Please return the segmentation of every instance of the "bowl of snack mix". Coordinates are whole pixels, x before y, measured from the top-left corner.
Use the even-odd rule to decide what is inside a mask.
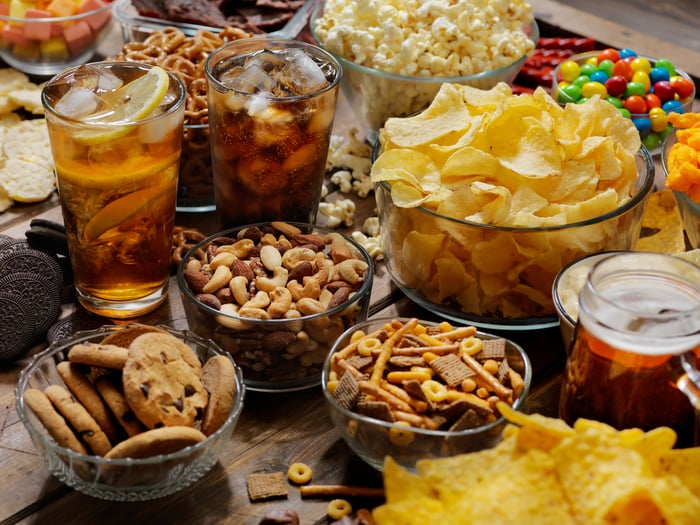
[[[675,127],[668,135],[662,145],[661,159],[667,187],[671,189],[679,209],[688,243],[692,249],[700,248],[700,179],[696,175],[700,169],[698,158],[700,150],[700,119],[700,113],[687,113],[682,115],[676,114],[670,116]]]
[[[310,17],[309,27],[315,43],[335,56],[343,68],[342,90],[370,144],[375,141],[378,131],[388,117],[409,115],[426,107],[444,81],[488,88],[500,82],[512,82],[540,36],[530,5],[520,0],[513,2],[452,3],[445,0],[424,4],[416,0],[405,0],[389,5],[379,0],[349,5],[338,0],[329,0],[316,6]]]
[[[106,0],[82,0],[77,2],[52,2],[47,4],[18,2],[0,3],[0,23],[3,27],[0,37],[0,56],[8,65],[25,73],[44,76],[51,76],[71,67],[90,61],[112,21],[112,3]]]
[[[552,76],[552,95],[559,103],[578,103],[597,95],[611,103],[634,123],[646,148],[653,154],[660,154],[662,142],[672,129],[667,117],[671,112],[682,113],[690,111],[695,97],[695,83],[687,73],[665,58],[654,58],[638,55],[636,51],[628,48],[622,49],[607,48],[600,50],[577,54],[560,63],[555,69]]]
[[[368,320],[349,329],[336,341],[324,365],[322,385],[327,407],[336,428],[351,450],[375,469],[380,470],[387,455],[404,467],[412,470],[419,459],[445,457],[493,447],[500,441],[505,422],[496,405],[501,401],[516,409],[522,408],[528,393],[532,372],[528,356],[520,346],[510,340],[480,332],[472,325],[454,325],[448,322],[434,323],[413,318],[380,318]]]
[[[642,213],[654,181],[654,165],[633,124],[608,103],[598,99],[562,107],[541,87],[532,94],[514,95],[506,83],[487,90],[445,83],[429,107],[413,117],[389,119],[381,130],[370,175],[375,184],[381,237],[387,268],[394,282],[409,298],[430,311],[451,320],[494,329],[534,329],[558,325],[551,289],[556,274],[571,260],[602,251],[631,249],[640,235]]]
[[[205,475],[212,468],[227,445],[242,410],[245,394],[241,370],[216,344],[187,331],[161,326],[132,324],[124,326],[104,326],[94,330],[81,331],[55,342],[48,348],[35,356],[22,372],[15,390],[17,412],[35,447],[43,457],[50,473],[66,485],[95,498],[117,501],[144,501],[172,494],[187,487]]]
[[[283,392],[317,387],[320,383],[323,363],[331,346],[343,331],[367,318],[374,269],[371,258],[363,247],[350,238],[332,230],[301,223],[272,222],[245,226],[217,233],[200,242],[184,257],[178,268],[177,277],[189,328],[202,337],[210,338],[231,355],[243,370],[244,382],[250,391]]]

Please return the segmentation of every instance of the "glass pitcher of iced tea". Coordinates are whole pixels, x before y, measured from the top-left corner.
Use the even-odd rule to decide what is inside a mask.
[[[698,415],[700,411],[700,374],[697,369],[700,358],[700,267],[670,255],[638,252],[615,253],[592,266],[579,298],[580,310],[571,350],[567,361],[560,402],[560,417],[571,424],[578,418],[595,419],[619,428],[640,428],[646,430],[661,426],[672,427],[678,435],[677,446],[690,446],[699,442]]]

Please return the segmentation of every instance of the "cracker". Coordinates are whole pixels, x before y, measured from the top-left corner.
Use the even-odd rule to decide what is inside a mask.
[[[476,410],[472,409],[468,409],[467,411],[463,413],[461,417],[450,427],[449,431],[454,431],[465,430],[479,427],[487,423],[486,422],[485,418],[478,414]]]
[[[16,158],[8,158],[0,171],[0,185],[14,201],[30,203],[43,201],[51,195],[55,188],[55,178],[53,170],[45,165],[32,159]]]
[[[484,339],[482,342],[482,349],[473,357],[478,361],[484,361],[488,359],[493,359],[499,361],[504,359],[506,355],[506,340],[501,338],[494,339]]]
[[[434,359],[430,362],[430,366],[443,380],[448,386],[453,387],[460,385],[466,379],[474,375],[474,371],[464,363],[460,359],[456,354],[448,354]]]
[[[389,359],[389,364],[396,367],[401,368],[410,368],[416,366],[424,366],[425,363],[422,356],[394,356]]]
[[[373,360],[371,356],[367,356],[355,355],[348,359],[347,363],[355,368],[360,371],[367,366],[371,364]]]
[[[254,502],[266,499],[273,498],[288,497],[288,491],[285,479],[285,474],[282,472],[274,472],[270,473],[255,473],[249,474],[246,478],[247,487],[250,500]]]
[[[388,403],[381,401],[359,401],[357,404],[357,412],[365,416],[390,422],[394,422],[395,418]]]
[[[345,373],[340,380],[333,393],[333,396],[340,406],[349,410],[355,406],[358,400],[360,392],[357,380],[353,374]]]

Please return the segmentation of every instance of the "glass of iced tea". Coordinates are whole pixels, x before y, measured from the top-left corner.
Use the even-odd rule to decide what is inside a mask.
[[[219,225],[222,230],[247,224],[277,220],[314,223],[320,200],[341,72],[339,64],[330,54],[315,46],[295,40],[257,37],[229,42],[209,55],[205,65],[208,88],[209,126],[215,200]]]
[[[671,427],[678,435],[677,445],[683,447],[698,444],[698,416],[700,412],[700,375],[697,369],[700,356],[700,267],[670,255],[638,252],[623,252],[605,257],[592,267],[579,297],[579,313],[573,341],[566,367],[560,402],[560,416],[571,424],[578,418],[599,420],[620,429],[639,428],[646,430],[661,426]]]
[[[186,93],[183,85],[175,76],[158,67],[135,63],[117,62],[96,62],[67,70],[48,81],[41,91],[56,172],[60,199],[78,300],[88,310],[111,318],[133,318],[153,310],[165,300],[168,286],[172,229],[174,225],[178,174]]]

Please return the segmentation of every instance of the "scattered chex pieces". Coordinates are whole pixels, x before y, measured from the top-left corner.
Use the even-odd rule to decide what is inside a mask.
[[[288,493],[284,472],[273,472],[271,473],[251,473],[246,478],[248,493],[251,501],[256,501],[273,498],[287,497]]]

